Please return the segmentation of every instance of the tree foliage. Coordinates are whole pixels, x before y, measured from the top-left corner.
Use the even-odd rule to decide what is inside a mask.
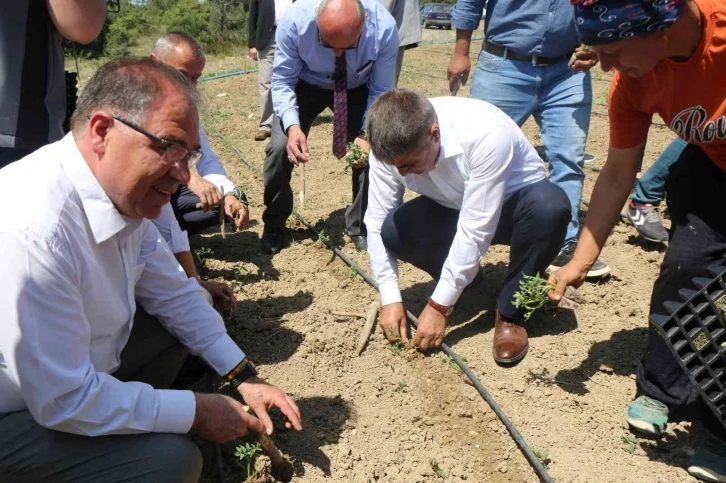
[[[182,31],[195,37],[204,47],[207,53],[225,53],[246,46],[247,12],[248,0],[120,0],[120,9],[117,13],[110,9],[103,29],[97,40],[86,46],[68,42],[66,48],[67,55],[73,55],[74,48],[78,56],[89,58],[114,57],[132,54],[140,40],[159,35],[167,31]]]

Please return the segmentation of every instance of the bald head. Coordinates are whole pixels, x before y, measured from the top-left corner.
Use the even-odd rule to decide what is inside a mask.
[[[317,10],[317,26],[324,43],[334,49],[337,55],[341,55],[345,49],[356,46],[362,32],[366,16],[365,10],[360,0],[323,0]]]
[[[182,32],[168,32],[158,39],[156,43],[151,57],[164,63],[172,67],[182,73],[191,82],[196,85],[198,78],[202,75],[206,62],[205,54],[201,45],[191,36]]]

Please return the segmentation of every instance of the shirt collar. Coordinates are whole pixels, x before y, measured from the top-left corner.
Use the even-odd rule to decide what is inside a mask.
[[[438,167],[442,161],[459,155],[463,153],[463,147],[453,128],[447,120],[443,120],[439,116],[439,124],[441,140],[439,154],[434,167]]]
[[[61,147],[60,165],[78,193],[87,219],[96,243],[100,244],[123,230],[130,225],[135,225],[134,220],[130,220],[120,214],[95,177],[79,150],[71,133],[68,133],[59,143]]]

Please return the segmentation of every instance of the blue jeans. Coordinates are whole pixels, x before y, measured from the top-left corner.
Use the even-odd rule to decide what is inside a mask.
[[[636,181],[632,196],[632,200],[637,203],[658,205],[665,199],[666,183],[669,173],[670,167],[676,162],[687,145],[681,138],[677,138],[671,142],[641,178]]]
[[[481,51],[471,85],[472,97],[489,102],[503,111],[521,127],[531,114],[539,126],[547,158],[550,164],[549,180],[564,190],[570,202],[572,217],[567,229],[565,243],[576,242],[579,228],[578,214],[585,176],[583,171],[585,147],[589,127],[592,103],[592,88],[589,72],[575,72],[570,70],[565,60],[548,66],[535,66],[523,61],[512,61]]]

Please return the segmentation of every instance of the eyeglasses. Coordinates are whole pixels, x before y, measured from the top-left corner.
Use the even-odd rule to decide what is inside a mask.
[[[324,48],[333,49],[337,48],[330,45],[323,39],[322,35],[318,29],[318,41],[320,46]],[[353,44],[347,47],[340,49],[341,50],[354,50],[358,48],[362,34],[362,32]]]
[[[122,118],[115,116],[111,116],[116,120],[122,123],[136,131],[146,136],[150,139],[159,143],[164,146],[164,152],[161,157],[162,162],[168,166],[172,167],[178,163],[182,165],[186,164],[190,170],[201,158],[203,153],[198,150],[189,150],[178,144],[164,139],[150,133],[136,124]]]

